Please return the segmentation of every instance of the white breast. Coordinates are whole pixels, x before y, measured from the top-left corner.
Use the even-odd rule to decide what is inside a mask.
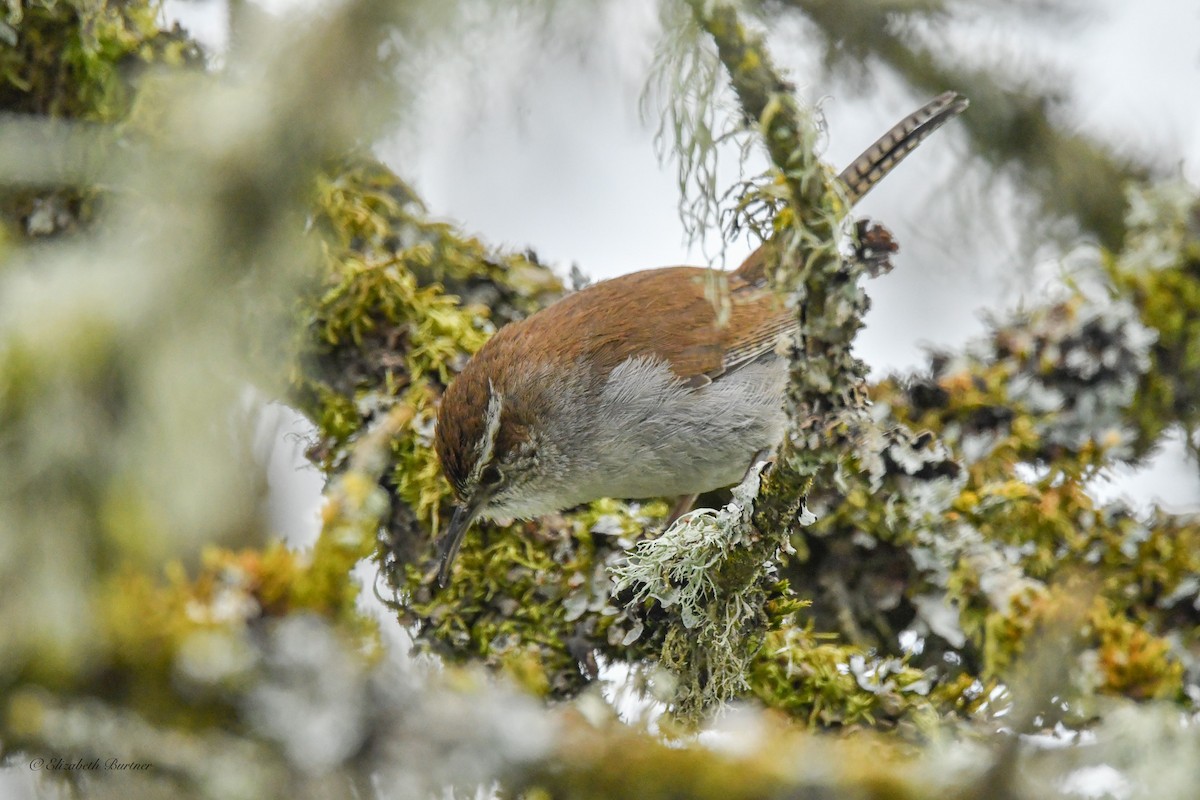
[[[617,366],[597,394],[585,371],[531,369],[529,375],[555,410],[541,419],[544,427],[538,436],[536,468],[480,512],[483,518],[508,517],[530,518],[605,497],[626,498],[666,497],[693,494],[731,485],[741,480],[756,452],[772,449],[781,441],[787,420],[782,407],[787,381],[787,359],[770,355],[722,376],[705,386],[693,388],[674,374],[662,359],[633,357]]]
[[[775,447],[782,437],[786,420],[782,406],[787,380],[786,360],[769,356],[722,376],[707,386],[691,388],[673,374],[664,361],[640,357],[627,359],[612,372],[594,410],[596,465],[579,477],[595,496],[631,497],[665,496],[697,493],[733,484],[742,478],[756,452]]]

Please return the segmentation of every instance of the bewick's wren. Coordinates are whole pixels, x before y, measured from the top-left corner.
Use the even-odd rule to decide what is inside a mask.
[[[497,332],[469,362],[444,394],[436,428],[436,446],[443,470],[460,502],[440,546],[439,582],[444,584],[463,537],[474,518],[530,518],[603,497],[636,498],[696,494],[738,482],[755,454],[778,445],[787,422],[783,407],[788,364],[776,345],[797,332],[797,314],[784,308],[761,277],[761,247],[733,274],[694,267],[673,267],[637,272],[595,284]],[[850,203],[855,203],[927,136],[967,107],[966,99],[952,92],[943,94],[896,125],[841,173]]]

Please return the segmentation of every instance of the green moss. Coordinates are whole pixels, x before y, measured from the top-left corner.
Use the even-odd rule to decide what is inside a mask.
[[[1141,450],[1147,451],[1174,420],[1193,430],[1200,424],[1200,332],[1200,204],[1187,186],[1174,184],[1132,193],[1131,202],[1134,209],[1126,251],[1105,260],[1106,267],[1117,290],[1131,299],[1140,312],[1143,322],[1158,335],[1151,352],[1154,367],[1144,374],[1131,415]]]
[[[936,717],[936,711],[927,696],[932,686],[931,676],[924,671],[910,667],[901,659],[875,657],[852,646],[838,643],[834,634],[818,635],[811,628],[792,625],[772,631],[754,658],[750,673],[754,694],[769,707],[779,709],[815,727],[842,727],[889,726],[904,718],[913,719],[921,715]]]
[[[819,192],[824,166],[792,158],[805,127],[759,76],[748,75],[738,90],[760,101],[770,141],[791,143],[776,178],[751,201],[771,210],[781,268],[770,276],[806,307],[808,338],[793,403],[803,421],[767,482],[752,546],[714,561],[709,588],[684,619],[670,592],[684,585],[670,575],[658,594],[615,591],[609,579],[631,545],[663,512],[601,503],[573,515],[505,526],[480,525],[467,536],[449,588],[433,586],[429,545],[449,511],[449,493],[431,449],[432,426],[441,389],[495,326],[519,318],[553,298],[560,287],[535,259],[494,253],[429,216],[411,189],[378,165],[361,159],[333,166],[317,192],[317,221],[326,249],[325,271],[300,307],[305,358],[295,373],[298,402],[320,426],[319,459],[336,472],[350,445],[373,416],[400,403],[413,409],[413,422],[393,439],[387,480],[393,512],[378,556],[402,619],[414,626],[419,642],[454,660],[482,660],[544,696],[567,697],[586,685],[592,657],[669,666],[683,678],[677,708],[708,709],[715,698],[747,692],[811,725],[889,725],[987,709],[986,689],[1015,669],[1042,620],[1057,617],[1065,578],[1100,563],[1110,570],[1097,590],[1114,631],[1087,639],[1095,648],[1156,650],[1129,633],[1168,625],[1161,599],[1184,589],[1193,558],[1172,539],[1190,542],[1191,525],[1152,521],[1153,534],[1094,503],[1085,486],[1098,467],[1136,456],[1157,433],[1125,417],[1145,397],[1175,397],[1175,389],[1146,392],[1139,382],[1160,363],[1147,329],[1185,323],[1148,321],[1140,303],[1101,302],[1080,292],[993,324],[989,337],[959,355],[934,357],[929,376],[913,382],[885,381],[872,388],[873,410],[858,393],[865,368],[848,350],[867,302],[840,259],[829,260],[813,227],[834,230],[844,211],[837,192]],[[1174,661],[1142,657],[1108,687],[1146,696],[1168,694]],[[793,619],[801,598],[761,570],[791,534],[798,551],[785,567],[790,584],[814,599],[802,625]],[[928,652],[897,659],[897,636],[909,626],[924,632]],[[791,530],[805,492],[820,521],[804,531]],[[952,620],[929,632],[920,603],[943,605]],[[737,618],[736,647],[702,632]],[[770,64],[745,56],[744,42],[729,42],[745,72],[756,73]],[[725,600],[747,613],[724,615]],[[717,21],[714,33],[742,31]],[[820,639],[815,630],[838,631],[837,638]],[[945,668],[948,653],[962,666]]]
[[[406,564],[401,587],[409,599],[402,612],[405,619],[419,626],[419,638],[451,660],[478,660],[506,670],[525,687],[556,697],[574,695],[590,681],[587,654],[594,651],[615,660],[638,661],[657,656],[662,634],[646,630],[645,621],[618,603],[612,595],[611,566],[620,554],[618,539],[640,533],[664,515],[666,506],[656,502],[636,512],[617,502],[598,501],[571,518],[552,518],[541,523],[520,523],[507,527],[479,524],[466,536],[450,585],[440,590],[430,584],[428,567],[419,563]]]
[[[1027,590],[1013,596],[1007,608],[982,610],[980,626],[964,625],[974,636],[982,636],[983,669],[982,674],[985,678],[996,679],[1007,674],[1025,652],[1027,643],[1035,633],[1041,632],[1046,626],[1047,621],[1054,618],[1057,606],[1055,596],[1043,590]]]
[[[1087,489],[1098,468],[1147,453],[1173,421],[1193,425],[1196,328],[1197,246],[1200,230],[1194,195],[1177,187],[1159,187],[1134,200],[1127,251],[1102,260],[1116,298],[1075,289],[1056,302],[1016,313],[960,354],[933,354],[928,375],[882,381],[871,388],[875,418],[937,439],[954,454],[962,471],[956,479],[933,460],[923,464],[881,440],[843,460],[831,484],[816,482],[808,500],[819,521],[796,534],[798,556],[786,572],[796,587],[820,586],[809,614],[819,627],[890,653],[904,627],[925,625],[921,604],[938,597],[953,616],[945,632],[926,635],[928,656],[916,663],[945,669],[936,658],[949,651],[967,667],[954,681],[971,685],[1009,678],[1047,619],[1056,619],[1076,578],[1092,575],[1085,591],[1094,594],[1105,624],[1080,622],[1079,646],[1103,655],[1098,690],[1137,698],[1170,697],[1181,703],[1176,676],[1198,639],[1194,616],[1197,520],[1157,511],[1140,515],[1119,504],[1098,505]]]
[[[571,592],[559,582],[591,569],[591,539],[571,540],[568,563],[557,563],[521,537],[532,525],[490,531],[487,546],[469,538],[458,561],[460,570],[479,571],[473,580],[459,581],[442,593],[433,589],[426,566],[439,520],[447,518],[451,496],[430,439],[439,396],[458,366],[485,341],[494,317],[519,317],[562,289],[557,280],[533,261],[519,256],[496,256],[443,223],[432,222],[411,189],[381,165],[360,158],[334,165],[316,189],[317,227],[325,247],[324,270],[300,305],[302,360],[293,371],[293,388],[298,404],[318,426],[320,439],[312,452],[329,472],[340,470],[348,448],[375,415],[402,404],[413,416],[389,443],[390,460],[383,482],[391,496],[395,534],[378,553],[384,572],[404,604],[397,609],[418,628],[420,640],[452,658],[476,657],[510,671],[522,684],[541,691],[564,692],[564,685],[578,685],[580,673],[566,646],[578,625],[556,604]],[[483,288],[493,306],[464,302],[464,296]],[[497,603],[506,613],[521,609],[510,618],[496,613]]]
[[[198,47],[179,29],[164,31],[158,25],[160,6],[152,0],[134,0],[117,4],[88,2],[81,0],[17,0],[0,19],[16,40],[16,46],[0,49],[0,108],[15,112],[107,122],[122,120],[128,111],[133,93],[129,80],[133,66],[159,63],[170,66],[198,63],[201,59]]]
[[[491,328],[489,317],[526,314],[561,290],[561,284],[533,261],[516,256],[493,257],[475,240],[459,237],[446,225],[429,221],[421,203],[404,183],[381,165],[362,158],[333,165],[315,189],[316,221],[325,252],[324,267],[299,305],[301,361],[292,372],[293,394],[300,408],[318,425],[322,439],[315,451],[327,468],[339,463],[345,445],[374,413],[397,402],[410,403],[426,423],[454,367],[481,346]],[[423,520],[431,520],[435,497],[446,497],[446,489],[429,468],[429,441],[408,440],[397,442],[397,457],[408,467],[419,461],[425,468],[403,474],[405,500],[418,504]],[[463,301],[451,288],[468,295],[475,282],[494,287],[496,308]]]
[[[637,610],[626,610],[612,599],[609,568],[627,543],[666,514],[662,503],[634,509],[606,500],[568,518],[504,526],[476,525],[462,548],[451,585],[441,590],[431,584],[429,548],[440,522],[449,514],[450,493],[432,448],[431,434],[438,397],[457,367],[484,342],[492,321],[505,322],[530,312],[562,291],[560,283],[530,257],[490,254],[477,241],[460,236],[445,224],[432,222],[412,191],[381,166],[360,160],[340,165],[320,184],[318,224],[326,245],[326,273],[301,305],[305,358],[294,374],[298,400],[320,428],[321,440],[314,451],[328,469],[337,469],[347,448],[375,413],[401,403],[413,409],[413,419],[391,442],[387,484],[394,505],[393,520],[408,521],[390,532],[380,553],[381,567],[397,592],[397,611],[416,628],[418,641],[453,660],[481,660],[508,673],[529,689],[554,696],[572,695],[588,682],[588,652],[634,661],[657,655],[662,635],[637,634],[646,627]],[[463,301],[474,296],[488,299],[488,306]]]
[[[326,256],[295,310],[303,358],[291,367],[295,397],[320,430],[312,453],[332,477],[320,539],[310,552],[275,543],[259,549],[207,551],[197,565],[172,564],[162,576],[95,557],[97,637],[71,658],[42,657],[14,679],[108,701],[178,727],[236,729],[252,629],[283,617],[310,613],[332,622],[369,656],[378,649],[377,631],[358,613],[351,569],[376,549],[402,617],[419,641],[452,661],[485,663],[541,697],[569,698],[590,683],[597,659],[671,668],[679,680],[673,710],[693,720],[730,697],[753,696],[797,726],[843,729],[917,727],[986,713],[997,686],[1015,686],[1033,642],[1084,593],[1069,578],[1082,573],[1095,600],[1076,632],[1094,692],[1188,704],[1184,682],[1197,647],[1195,575],[1200,574],[1200,522],[1159,511],[1145,516],[1096,504],[1086,487],[1098,468],[1148,453],[1170,424],[1195,424],[1200,260],[1194,199],[1147,196],[1131,223],[1130,251],[1108,259],[1117,313],[1080,293],[993,325],[985,341],[961,354],[935,357],[924,379],[879,383],[869,410],[857,391],[864,368],[848,350],[866,304],[853,267],[830,260],[830,234],[844,211],[809,154],[805,121],[769,81],[769,61],[746,44],[746,30],[723,17],[710,30],[738,53],[739,91],[762,101],[759,118],[779,167],[757,201],[772,208],[782,267],[771,275],[809,309],[810,335],[794,401],[795,434],[763,497],[764,514],[698,540],[660,539],[630,555],[631,548],[663,522],[666,504],[605,501],[537,522],[478,526],[469,536],[447,589],[432,585],[429,549],[451,500],[429,440],[441,390],[495,327],[530,313],[562,292],[560,284],[533,256],[497,253],[430,216],[411,189],[381,165],[362,158],[332,165],[313,191],[315,234]],[[709,752],[667,748],[618,733],[586,768],[540,777],[578,796],[610,796],[635,783],[643,796],[757,796],[776,791],[780,766],[769,741],[758,742],[759,768],[748,778]],[[132,98],[125,76],[128,63],[185,58],[186,50],[132,44],[152,34],[141,3],[93,5],[58,67],[88,85],[79,94],[53,96],[54,113],[106,122],[121,119]],[[122,551],[155,530],[135,487],[115,485],[93,503],[104,535]],[[40,401],[43,360],[13,347],[0,357],[0,418],[18,419]],[[77,361],[73,379],[120,372],[103,345],[105,332],[65,346]],[[877,796],[903,796],[873,750],[857,761],[838,751]],[[39,712],[26,693],[14,702],[8,726],[20,736],[37,732]],[[66,193],[22,198],[26,218],[34,201],[55,200],[79,217],[90,196]],[[154,97],[138,93],[138,131],[153,135]],[[85,9],[82,3],[20,5],[26,15]],[[3,74],[3,90],[30,91],[43,80]],[[1063,353],[1078,351],[1107,369],[1082,374]],[[1089,393],[1105,416],[1099,426],[1071,398]],[[802,530],[793,523],[805,496],[821,518]],[[899,654],[901,631],[921,637],[926,653]],[[1040,404],[1031,387],[1062,392],[1062,402]],[[639,581],[617,589],[612,576],[629,576],[641,557]],[[940,603],[947,609],[942,620],[922,610]],[[778,562],[791,581],[763,568]],[[571,744],[588,751],[586,732]],[[780,559],[792,538],[798,553]]]
[[[411,411],[401,406],[355,451],[355,461],[327,492],[320,536],[311,551],[294,551],[276,540],[260,550],[206,549],[198,568],[190,571],[178,562],[168,565],[162,578],[129,568],[117,570],[100,585],[98,618],[103,626],[96,649],[96,670],[82,670],[73,689],[121,700],[151,719],[186,725],[227,723],[236,716],[236,692],[244,675],[232,666],[225,671],[204,667],[209,649],[223,654],[213,664],[237,664],[236,651],[252,649],[246,640],[251,625],[302,613],[318,615],[332,623],[369,659],[381,652],[377,625],[357,609],[361,588],[349,577],[354,566],[373,551],[376,530],[387,509],[387,500],[377,481],[385,459],[371,450],[386,451],[387,439],[413,419]],[[60,678],[47,674],[27,676],[43,683],[62,683]],[[181,673],[186,697],[180,698]]]
[[[165,31],[158,26],[160,7],[154,0],[134,0],[118,3],[77,0],[14,0],[0,16],[0,34],[15,41],[15,46],[0,45],[0,111],[109,124],[123,123],[136,98],[138,75],[152,64],[171,68],[202,65],[204,59],[197,45],[180,29]],[[0,187],[0,220],[6,223],[10,236],[37,237],[78,230],[91,219],[101,194],[90,187]]]
[[[1092,622],[1097,643],[1096,667],[1099,677],[1098,690],[1109,694],[1122,696],[1138,700],[1183,700],[1183,666],[1173,652],[1172,645],[1166,640],[1149,632],[1145,627],[1121,615],[1114,615],[1101,605],[1093,616]]]

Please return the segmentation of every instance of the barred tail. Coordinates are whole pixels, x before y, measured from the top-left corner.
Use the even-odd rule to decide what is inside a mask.
[[[968,99],[952,90],[942,94],[899,122],[841,172],[839,177],[845,186],[849,203],[852,207],[924,140],[948,121],[964,111],[969,105]],[[751,284],[761,282],[767,243],[763,243],[742,264],[735,272]]]
[[[968,99],[953,91],[942,94],[895,125],[843,170],[839,177],[847,188],[849,204],[853,206],[924,140],[948,121],[964,111],[968,106]]]

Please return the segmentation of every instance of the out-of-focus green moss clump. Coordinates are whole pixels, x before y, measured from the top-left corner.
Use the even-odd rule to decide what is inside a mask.
[[[1152,368],[1145,373],[1139,385],[1138,399],[1131,410],[1131,422],[1137,434],[1138,453],[1148,452],[1166,427],[1179,422],[1192,433],[1200,426],[1200,202],[1191,188],[1181,181],[1149,191],[1131,191],[1128,242],[1122,253],[1106,258],[1104,263],[1117,291],[1133,303],[1145,324],[1158,335],[1151,350]]]
[[[0,108],[12,112],[110,123],[124,119],[134,94],[128,79],[137,68],[156,63],[174,67],[201,62],[200,48],[178,27],[165,31],[159,26],[161,6],[152,0],[128,0],[118,3],[77,0],[14,0],[0,16],[0,38],[6,46],[0,50]]]
[[[261,677],[262,632],[281,619],[316,618],[345,637],[356,656],[378,653],[377,630],[357,609],[359,589],[349,574],[373,550],[380,518],[390,506],[378,483],[383,468],[348,464],[328,493],[321,536],[311,551],[294,551],[278,541],[255,547],[265,528],[256,493],[261,476],[239,443],[238,378],[245,364],[226,346],[233,323],[259,335],[271,325],[237,318],[238,300],[261,300],[267,284],[241,280],[251,269],[235,257],[217,267],[196,252],[147,254],[153,243],[182,241],[240,190],[250,194],[271,183],[270,176],[231,170],[224,183],[214,175],[204,188],[236,186],[216,201],[202,192],[175,195],[162,187],[170,179],[154,172],[114,176],[115,183],[170,198],[161,217],[144,211],[145,196],[125,197],[147,229],[108,230],[87,245],[28,246],[28,238],[76,230],[88,221],[82,200],[98,196],[93,187],[0,186],[0,256],[16,256],[4,289],[13,291],[0,328],[0,466],[7,494],[0,506],[4,569],[20,576],[8,589],[0,674],[0,725],[19,717],[8,700],[50,690],[65,704],[106,705],[132,717],[195,730],[211,725],[231,727],[245,719],[242,692]],[[136,105],[148,116],[190,113],[179,106],[204,94],[217,80],[199,73],[181,94],[143,93],[139,72],[154,65],[177,71],[203,63],[198,47],[181,30],[162,31],[157,2],[16,2],[0,11],[0,112],[37,118],[2,123],[48,125],[56,118],[104,141],[139,146],[149,162],[159,154],[128,115]],[[0,729],[4,747],[48,746],[32,726]],[[182,175],[198,161],[197,141],[183,135],[169,145]],[[200,548],[197,540],[251,542],[245,549]],[[304,236],[300,225],[271,240],[285,248]],[[268,230],[290,197],[258,216]],[[237,108],[224,96],[205,110],[219,116]],[[392,425],[411,422],[411,409],[399,408]],[[228,144],[249,147],[249,135],[241,130]],[[114,160],[133,174],[139,165]],[[253,135],[270,137],[266,123]],[[216,223],[204,230],[229,234]]]
[[[12,0],[0,14],[0,112],[117,125],[125,119],[136,98],[138,74],[155,64],[170,68],[202,65],[204,58],[198,46],[178,27],[165,31],[159,26],[161,5],[153,0],[131,0],[119,3],[78,0]],[[0,217],[12,235],[34,238],[77,229],[92,217],[98,193],[91,187],[0,187]]]
[[[121,702],[152,720],[173,724],[211,724],[219,717],[233,720],[237,695],[254,664],[240,661],[253,650],[249,637],[269,620],[305,614],[320,616],[357,641],[363,654],[373,658],[380,651],[376,624],[358,610],[359,586],[349,578],[353,567],[374,550],[375,532],[388,503],[375,475],[356,469],[339,476],[323,510],[321,534],[311,551],[297,551],[276,540],[261,549],[231,550],[212,548],[205,550],[198,568],[189,569],[179,562],[171,562],[160,577],[127,567],[116,569],[102,581],[97,595],[99,628],[92,643],[95,663],[70,675],[41,672],[34,662],[19,679]],[[397,412],[393,430],[412,418],[402,406]]]

